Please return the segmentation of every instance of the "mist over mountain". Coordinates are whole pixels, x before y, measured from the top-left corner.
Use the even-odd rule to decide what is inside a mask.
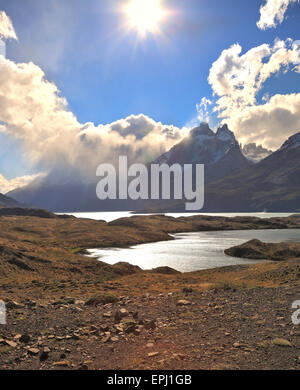
[[[243,154],[247,159],[256,163],[267,157],[273,153],[272,151],[265,148],[261,145],[257,145],[256,143],[249,143],[251,144],[244,145],[242,149]]]
[[[157,159],[155,163],[164,164],[205,164],[205,205],[203,211],[215,212],[270,211],[296,211],[300,209],[300,133],[295,134],[284,143],[281,148],[256,164],[245,157],[233,133],[224,125],[214,132],[204,123],[192,130],[189,135]],[[53,172],[47,176],[37,179],[28,186],[12,191],[8,195],[20,202],[59,212],[88,211],[148,210],[157,212],[174,211],[184,211],[184,201],[176,201],[109,200],[101,201],[96,197],[96,176],[94,182],[77,178],[74,172],[70,176]],[[247,151],[259,151],[256,155],[265,153],[264,148],[248,146]]]
[[[122,200],[112,200],[100,201],[96,195],[96,189],[97,177],[93,180],[76,175],[76,170],[60,171],[55,170],[46,176],[40,177],[28,185],[10,192],[9,195],[19,201],[34,205],[40,208],[45,208],[54,211],[86,211],[119,210],[135,210],[140,208],[143,203],[142,201]],[[204,123],[190,131],[189,135],[176,145],[168,152],[159,157],[155,162],[160,164],[165,163],[171,165],[178,162],[180,165],[189,164],[205,164],[205,179],[207,183],[231,174],[241,169],[246,168],[252,164],[242,154],[238,143],[233,134],[226,125],[220,127],[216,133],[212,131],[206,123]]]
[[[26,207],[25,204],[22,204],[18,202],[10,197],[2,194],[0,192],[0,208],[15,207]]]

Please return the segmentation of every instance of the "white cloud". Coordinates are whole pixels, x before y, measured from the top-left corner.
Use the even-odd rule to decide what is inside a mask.
[[[275,27],[283,22],[285,14],[290,4],[295,3],[300,1],[298,0],[266,0],[266,4],[260,7],[260,19],[257,23],[258,28],[265,30],[269,28]]]
[[[43,176],[43,174],[30,175],[14,178],[9,180],[5,178],[1,173],[0,176],[0,193],[5,194],[17,188],[19,188],[27,185],[34,181],[36,179]]]
[[[127,154],[132,161],[149,161],[153,160],[170,148],[183,137],[187,130],[178,128],[172,125],[167,125],[155,121],[145,115],[132,115],[109,124],[101,124],[97,126],[92,123],[81,124],[72,112],[68,109],[68,105],[55,84],[47,81],[43,70],[33,63],[17,63],[2,57],[0,64],[0,131],[11,135],[20,140],[27,158],[43,172],[59,172],[60,176],[78,175],[85,178],[95,178],[96,166],[103,162],[115,163],[120,154]],[[17,38],[10,20],[4,12],[0,12],[0,37],[7,38]],[[12,182],[2,180],[6,187],[10,187]]]
[[[296,94],[282,95],[278,94],[272,97],[267,104],[257,105],[250,107],[246,107],[243,111],[233,119],[232,124],[233,128],[238,128],[237,134],[240,141],[244,144],[251,142],[261,143],[268,148],[275,150],[281,146],[286,140],[290,136],[300,131],[300,93]]]
[[[68,110],[67,101],[62,97],[56,85],[46,80],[45,75],[39,67],[32,63],[19,64],[4,58],[0,63],[0,123],[0,131],[8,133],[21,140],[27,157],[42,171],[65,170],[66,175],[74,174],[95,177],[96,166],[103,162],[115,163],[120,154],[127,154],[132,161],[149,161],[153,160],[170,148],[184,136],[187,130],[178,128],[172,125],[167,125],[155,121],[143,114],[130,116],[107,125],[102,124],[98,126],[92,123],[81,124],[73,113]]]
[[[197,119],[201,122],[206,122],[208,123],[210,119],[210,115],[209,106],[211,106],[213,104],[211,100],[205,97],[203,97],[200,103],[196,105],[196,108],[198,113],[198,117]]]
[[[281,72],[296,71],[300,63],[300,50],[290,39],[286,41],[276,40],[273,46],[265,44],[251,49],[243,55],[241,45],[236,44],[223,51],[218,59],[211,67],[208,80],[215,95],[219,97],[215,109],[223,119],[236,134],[240,142],[246,143],[251,142],[261,143],[270,148],[277,148],[291,135],[300,130],[300,113],[299,100],[300,94],[282,95],[276,95],[265,100],[265,104],[259,104],[256,97],[263,87],[265,82],[272,76]]]
[[[17,37],[12,23],[10,19],[4,11],[0,11],[0,39],[13,39],[17,40]]]

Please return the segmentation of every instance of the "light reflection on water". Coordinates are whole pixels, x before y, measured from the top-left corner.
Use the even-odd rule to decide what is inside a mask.
[[[249,260],[230,257],[224,254],[224,250],[230,247],[241,244],[251,239],[257,238],[265,242],[300,241],[300,229],[277,230],[255,230],[237,231],[182,233],[174,235],[175,240],[138,245],[130,248],[122,249],[115,248],[103,249],[93,249],[89,250],[89,255],[109,264],[114,264],[121,261],[137,265],[143,269],[150,269],[162,266],[168,266],[183,272],[187,272],[224,266],[251,263],[257,263],[259,260]]]

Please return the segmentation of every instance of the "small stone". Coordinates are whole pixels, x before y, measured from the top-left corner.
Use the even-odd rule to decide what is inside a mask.
[[[126,324],[128,325],[124,328],[124,332],[128,334],[131,333],[135,333],[136,329],[136,324],[134,323],[130,323],[132,324]]]
[[[26,344],[30,342],[31,339],[29,335],[27,334],[23,334],[20,338],[20,342],[25,343],[26,343]]]
[[[14,342],[9,340],[5,340],[5,344],[13,348],[15,348],[17,345],[18,344]]]
[[[277,338],[273,339],[273,344],[279,346],[288,347],[292,347],[292,346],[291,342],[285,339],[280,338]]]
[[[242,344],[238,342],[235,342],[233,345],[234,348],[241,348],[242,346]]]
[[[16,309],[24,307],[25,306],[15,301],[8,301],[6,304],[6,308],[9,309]]]
[[[114,327],[118,333],[123,333],[124,328],[123,327],[122,325],[118,324],[116,325],[114,325]]]
[[[34,348],[29,348],[28,351],[29,354],[35,356],[33,355],[38,355],[40,351],[38,350],[40,349]]]
[[[159,352],[150,352],[149,354],[148,352],[148,357],[154,357],[159,355]]]
[[[145,345],[147,346],[145,347],[149,348],[153,348],[154,347],[154,343],[149,343]]]
[[[62,361],[58,361],[53,363],[53,366],[62,367],[68,367],[70,363],[69,362],[68,360],[64,360]]]
[[[186,356],[183,354],[177,353],[179,354],[173,354],[173,357],[178,360],[184,360]]]
[[[40,361],[44,361],[48,359],[50,351],[51,350],[47,347],[44,347],[44,348],[40,356]]]
[[[75,300],[75,305],[83,305],[86,303],[82,300]]]
[[[107,313],[103,313],[103,317],[108,318],[109,318],[113,315],[112,314],[111,312],[105,312]]]
[[[110,341],[111,337],[110,335],[107,335],[102,339],[103,343],[106,343]]]
[[[123,308],[122,308],[119,310],[122,317],[124,317],[128,316],[128,312],[127,309]]]
[[[177,302],[177,306],[183,306],[192,305],[190,304],[192,303],[187,300],[180,300]]]

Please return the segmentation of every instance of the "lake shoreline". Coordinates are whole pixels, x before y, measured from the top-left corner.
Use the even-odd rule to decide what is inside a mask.
[[[245,258],[237,256],[232,256],[225,252],[234,246],[243,244],[251,239],[260,239],[269,243],[273,242],[289,242],[293,241],[298,242],[300,239],[300,230],[291,229],[279,230],[266,230],[216,231],[198,232],[178,233],[172,236],[172,240],[135,245],[128,248],[112,247],[114,248],[92,248],[83,252],[85,256],[96,259],[109,265],[113,265],[121,261],[140,267],[144,272],[160,266],[167,266],[183,273],[191,272],[195,272],[208,269],[241,264],[253,264],[261,262],[261,258]]]

